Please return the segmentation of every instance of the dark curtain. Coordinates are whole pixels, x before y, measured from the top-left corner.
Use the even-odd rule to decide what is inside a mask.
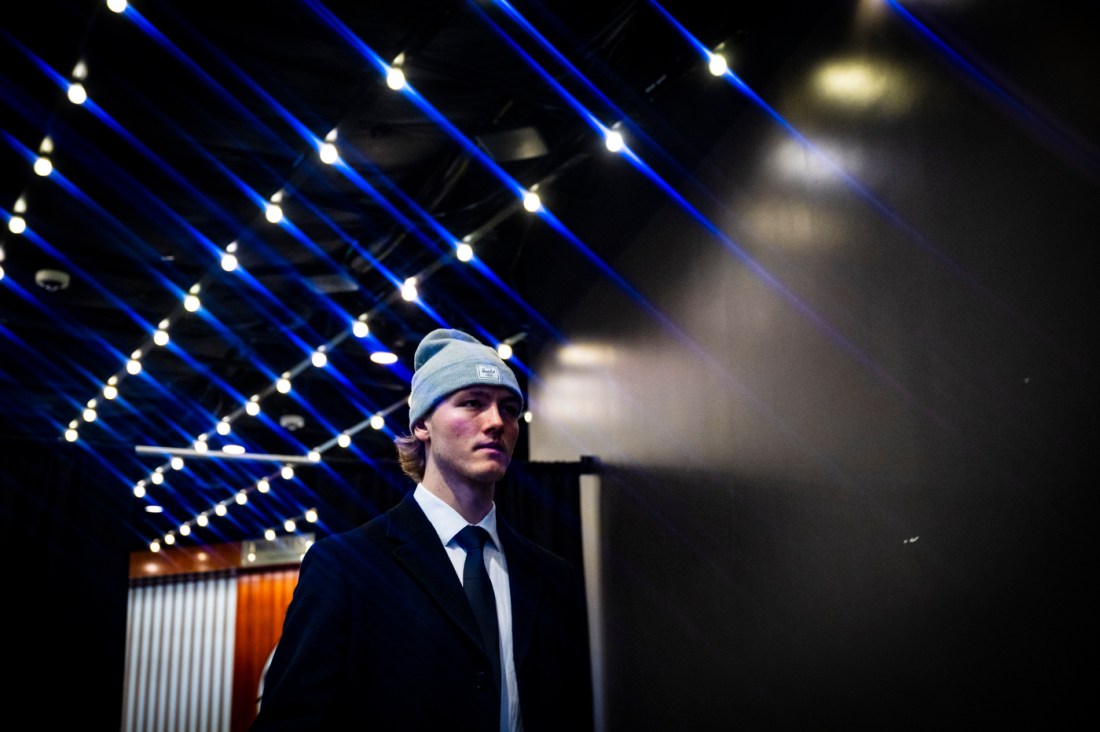
[[[580,514],[580,477],[588,468],[580,463],[553,462],[549,463],[513,463],[505,480],[498,485],[496,499],[499,514],[521,533],[536,543],[569,561],[579,572],[583,574]]]

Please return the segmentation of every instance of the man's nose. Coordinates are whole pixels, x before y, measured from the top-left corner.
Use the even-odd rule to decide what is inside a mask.
[[[504,423],[504,418],[499,406],[491,402],[483,413],[486,420],[486,426],[493,429],[503,427]]]

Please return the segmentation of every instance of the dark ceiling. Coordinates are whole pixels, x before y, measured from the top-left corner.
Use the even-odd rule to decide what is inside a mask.
[[[145,502],[166,509],[135,530],[145,543],[246,492],[251,501],[219,539],[250,538],[309,504],[307,478],[298,499],[265,506],[254,485],[278,473],[281,462],[208,457],[233,442],[253,453],[361,461],[392,459],[392,437],[408,426],[404,405],[414,344],[433,327],[460,327],[491,343],[515,338],[516,368],[526,380],[526,363],[557,331],[570,304],[647,217],[647,191],[625,187],[611,210],[592,204],[627,164],[606,150],[598,127],[622,122],[629,146],[652,145],[670,177],[689,167],[737,108],[692,116],[675,101],[686,86],[708,83],[704,56],[680,30],[708,47],[736,43],[740,71],[761,81],[798,39],[797,24],[813,21],[778,4],[678,3],[668,12],[648,2],[568,2],[564,13],[537,5],[482,2],[139,2],[116,14],[100,0],[43,0],[5,17],[0,44],[0,207],[5,221],[0,289],[0,422],[6,434],[58,442],[75,425],[78,444],[102,456],[124,491],[146,480]],[[400,65],[413,91],[394,92],[384,82],[385,65]],[[65,96],[79,64],[89,100],[78,106]],[[523,211],[520,193],[537,187],[545,207],[539,215]],[[340,162],[329,166],[318,157],[321,144],[333,129]],[[417,277],[421,301],[404,301],[399,287],[409,277]],[[465,264],[454,256],[460,239],[469,237],[477,258]],[[280,195],[285,219],[270,224],[264,206]],[[31,171],[39,153],[48,153],[54,172],[42,177]],[[377,365],[367,358],[376,349],[396,354],[395,365]],[[365,339],[351,334],[352,324],[364,314],[371,330]],[[188,313],[182,302],[196,287],[202,308]],[[233,247],[239,268],[226,272],[221,257]],[[326,349],[327,366],[311,366],[312,350]],[[153,334],[163,322],[170,342],[154,346]],[[186,454],[202,439],[213,449],[204,456]],[[173,451],[186,457],[183,470],[167,467]],[[255,394],[262,412],[250,417],[244,407]],[[133,353],[140,352],[141,373],[126,371]],[[274,388],[283,373],[292,381],[288,395]],[[15,215],[27,222],[23,233],[8,230]],[[353,439],[347,450],[334,444],[342,431]],[[386,418],[383,430],[367,426],[376,413]],[[214,536],[197,530],[187,541],[211,541]],[[227,437],[214,431],[219,420],[232,426]],[[94,399],[95,421],[82,417]],[[112,378],[119,395],[103,396]]]

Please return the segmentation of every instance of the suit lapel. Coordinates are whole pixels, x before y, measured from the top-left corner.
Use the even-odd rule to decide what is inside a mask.
[[[386,531],[387,536],[394,545],[393,556],[433,599],[445,615],[480,647],[484,644],[475,617],[452,565],[432,525],[409,493],[400,503],[388,512],[389,520]]]

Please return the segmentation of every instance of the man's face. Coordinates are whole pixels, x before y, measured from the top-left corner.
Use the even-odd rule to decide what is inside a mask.
[[[509,464],[518,437],[521,402],[510,390],[502,387],[474,386],[452,393],[440,403],[415,431],[417,437],[427,443],[430,464],[446,478],[479,483],[495,483],[503,477]]]

